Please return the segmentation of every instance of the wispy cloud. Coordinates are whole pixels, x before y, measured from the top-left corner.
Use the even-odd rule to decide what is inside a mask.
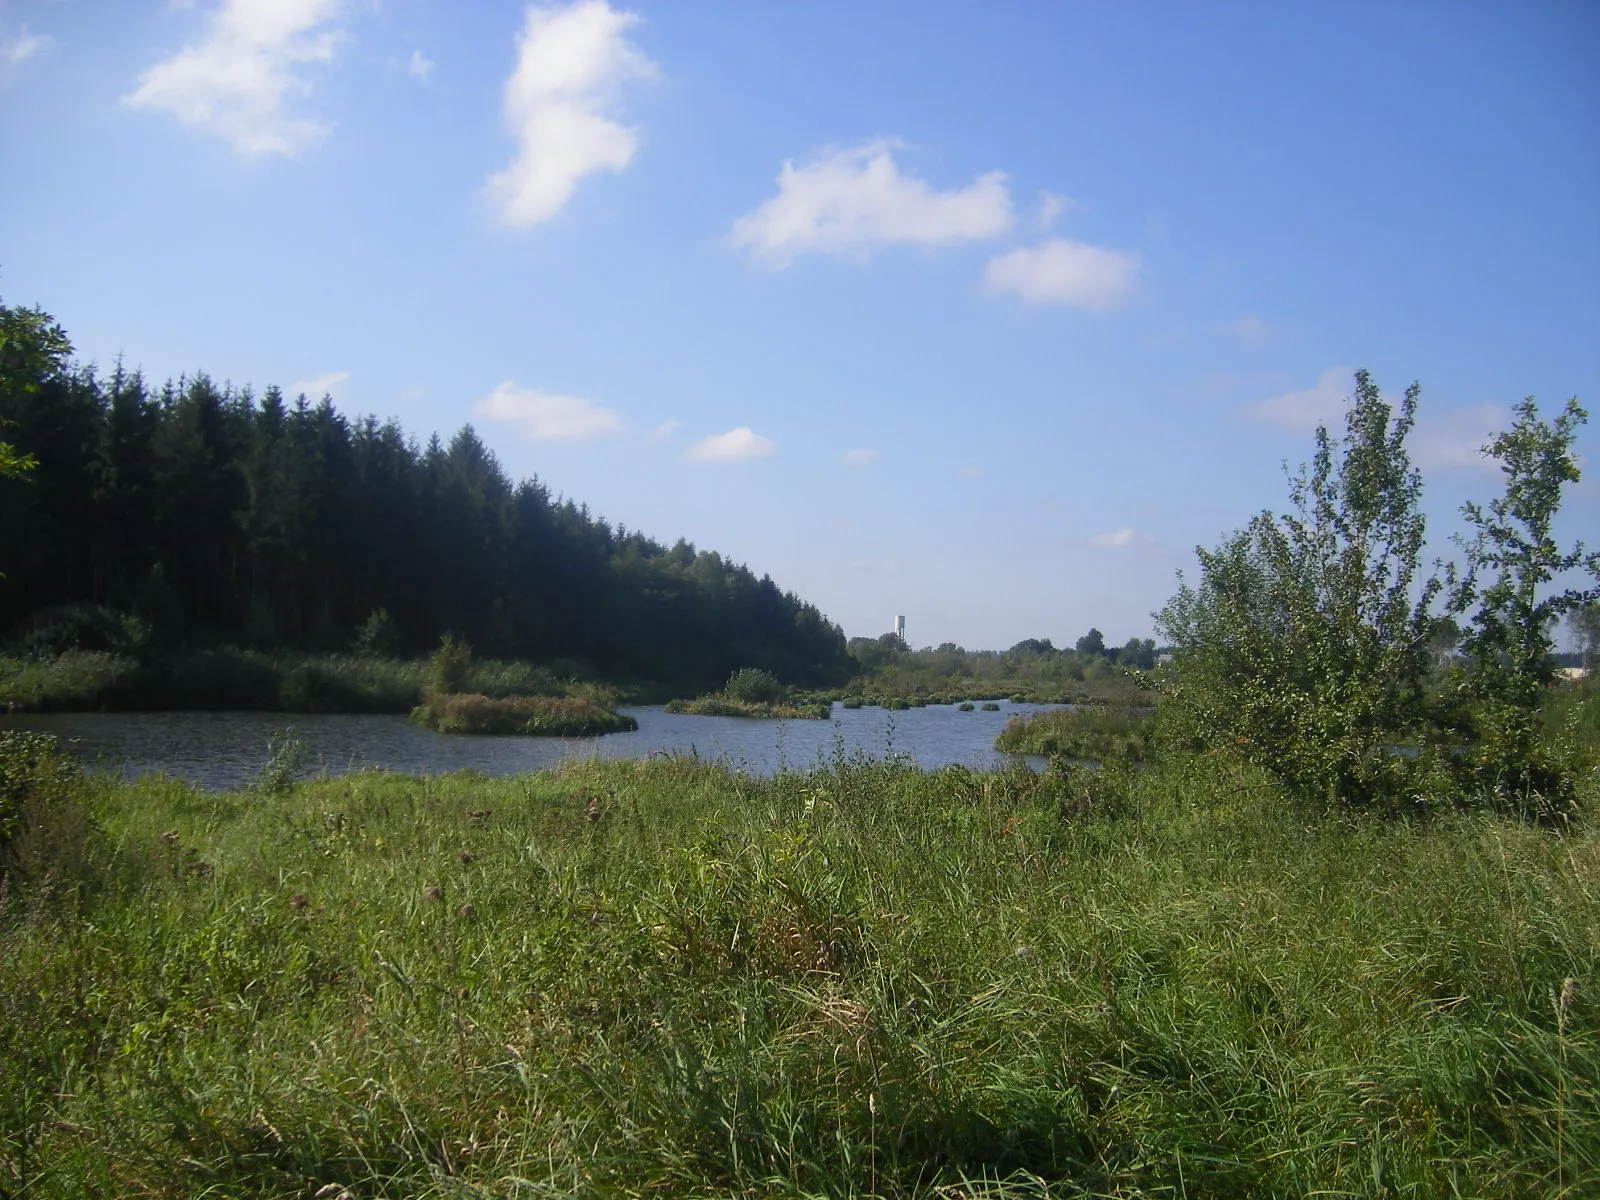
[[[1125,527],[1116,530],[1097,533],[1090,538],[1090,545],[1099,548],[1119,549],[1148,543],[1150,539],[1132,528]]]
[[[659,442],[663,441],[682,425],[680,420],[670,419],[658,425],[651,433],[652,440]]]
[[[750,427],[739,427],[722,434],[707,437],[690,445],[682,456],[689,461],[712,462],[729,462],[750,460],[768,457],[776,453],[777,444],[765,437],[754,433]]]
[[[960,467],[957,473],[962,479],[976,479],[981,478],[986,474],[983,468],[971,465]]]
[[[1490,472],[1499,472],[1498,462],[1483,453],[1483,448],[1500,432],[1509,427],[1512,413],[1506,408],[1492,403],[1439,412],[1420,410],[1416,426],[1410,438],[1410,453],[1417,465],[1424,469],[1478,468]]]
[[[986,266],[983,283],[988,292],[1014,293],[1028,303],[1060,305],[1102,310],[1122,304],[1132,294],[1139,261],[1134,255],[1055,237],[1035,246],[1016,249],[991,260]]]
[[[621,171],[629,165],[637,148],[636,132],[613,119],[622,83],[655,75],[655,65],[631,46],[623,34],[640,20],[635,14],[612,9],[604,0],[580,0],[565,7],[528,7],[517,45],[517,63],[505,86],[504,117],[518,145],[511,164],[488,179],[487,193],[500,218],[509,226],[528,227],[553,218],[569,200],[583,177],[599,170]]]
[[[288,390],[290,396],[304,395],[319,399],[325,395],[338,396],[343,389],[343,385],[350,379],[349,371],[334,371],[291,383]]]
[[[407,64],[407,70],[411,75],[420,80],[428,80],[436,64],[429,59],[419,50],[414,49]]]
[[[778,176],[778,194],[733,223],[728,244],[777,269],[787,266],[801,253],[865,254],[875,247],[888,244],[936,245],[996,237],[1012,227],[1013,215],[1005,174],[995,170],[980,176],[963,189],[939,191],[922,180],[902,173],[893,156],[897,143],[877,139],[851,148],[829,150],[802,166],[786,161]]]
[[[513,424],[524,437],[533,440],[583,440],[624,432],[625,426],[616,414],[595,404],[586,398],[553,394],[536,389],[519,387],[512,381],[503,381],[473,406],[474,414],[483,418]]]
[[[1277,426],[1295,433],[1310,433],[1320,425],[1340,425],[1348,400],[1354,393],[1354,367],[1336,366],[1324,371],[1312,387],[1285,393],[1238,409],[1238,415],[1247,419]]]
[[[238,153],[253,155],[276,154],[292,155],[321,139],[330,128],[325,122],[287,112],[285,103],[291,96],[308,94],[313,86],[297,67],[331,61],[340,32],[328,27],[344,8],[344,0],[226,0],[208,19],[203,37],[140,75],[137,88],[122,98],[125,105],[168,111],[185,123],[226,139]]]
[[[901,568],[899,560],[891,556],[854,555],[845,560],[845,567],[852,571],[870,574],[897,574]]]
[[[1047,231],[1061,213],[1071,206],[1072,202],[1069,197],[1047,191],[1040,191],[1035,219],[1035,227],[1039,232]]]
[[[841,459],[842,463],[849,466],[865,466],[879,458],[878,452],[868,449],[853,449],[844,453]]]
[[[1264,341],[1271,335],[1271,329],[1267,322],[1257,315],[1246,315],[1236,320],[1217,324],[1213,328],[1216,333],[1232,336],[1248,343],[1259,343]]]
[[[0,33],[0,64],[14,66],[23,62],[51,46],[55,40],[50,36],[43,34],[30,34],[25,25],[20,27],[16,35]]]

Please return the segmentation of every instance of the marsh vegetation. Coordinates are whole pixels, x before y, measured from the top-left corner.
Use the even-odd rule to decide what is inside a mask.
[[[520,778],[359,776],[214,797],[156,779],[128,786],[78,778],[45,748],[6,745],[7,885],[0,913],[0,1164],[22,1194],[308,1194],[337,1184],[356,1195],[618,1194],[905,1196],[1436,1194],[1582,1194],[1600,1183],[1600,949],[1600,842],[1586,825],[1561,834],[1480,810],[1411,822],[1295,808],[1267,774],[1240,762],[1169,760],[1142,771],[977,774],[858,760],[758,780],[685,759],[580,766]]]

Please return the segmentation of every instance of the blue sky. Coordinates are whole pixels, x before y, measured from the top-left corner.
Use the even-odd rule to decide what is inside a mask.
[[[1433,550],[1446,553],[1460,503],[1497,490],[1476,450],[1522,396],[1600,404],[1600,13],[1595,4],[975,4],[447,3],[442,0],[237,0],[179,3],[0,0],[0,297],[56,314],[83,358],[107,366],[120,354],[155,380],[198,370],[237,383],[331,392],[343,410],[397,417],[419,439],[472,422],[513,477],[533,475],[619,524],[724,552],[816,603],[851,634],[877,635],[905,612],[911,642],[993,648],[1035,635],[1068,645],[1094,624],[1114,643],[1145,634],[1194,550],[1288,498],[1281,464],[1305,459],[1317,419],[1337,422],[1357,366],[1396,396],[1415,379],[1424,391],[1412,452],[1425,471]],[[1570,492],[1561,522],[1569,537],[1600,530],[1600,472]]]

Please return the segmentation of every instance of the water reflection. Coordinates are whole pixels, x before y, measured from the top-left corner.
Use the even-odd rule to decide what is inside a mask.
[[[670,714],[655,706],[623,709],[639,721],[638,731],[597,738],[563,739],[445,735],[412,725],[399,715],[233,713],[16,714],[0,716],[0,728],[32,729],[57,735],[80,760],[130,778],[160,771],[210,791],[231,790],[251,783],[267,759],[271,736],[291,726],[307,750],[307,772],[334,775],[376,767],[412,774],[435,774],[470,768],[488,775],[516,774],[586,758],[642,758],[654,753],[696,754],[753,774],[771,774],[783,768],[808,769],[842,756],[903,754],[925,769],[956,763],[983,770],[1018,758],[994,751],[993,740],[1010,716],[1046,706],[1000,702],[1000,712],[960,712],[950,705],[892,711],[875,708],[845,709],[835,704],[831,721],[769,721]]]

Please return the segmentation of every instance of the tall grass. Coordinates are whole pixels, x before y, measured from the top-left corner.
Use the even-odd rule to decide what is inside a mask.
[[[170,780],[80,783],[104,825],[91,850],[108,887],[93,904],[0,912],[0,1186],[28,1196],[171,1195],[308,1196],[338,1184],[354,1196],[1474,1196],[1591,1195],[1600,1185],[1600,838],[1585,828],[1562,834],[1480,814],[1413,823],[1297,818],[1259,776],[1200,762],[1042,776],[936,771],[845,758],[759,780],[686,759],[587,764],[515,779],[366,775],[298,784],[280,796],[200,794]]]

